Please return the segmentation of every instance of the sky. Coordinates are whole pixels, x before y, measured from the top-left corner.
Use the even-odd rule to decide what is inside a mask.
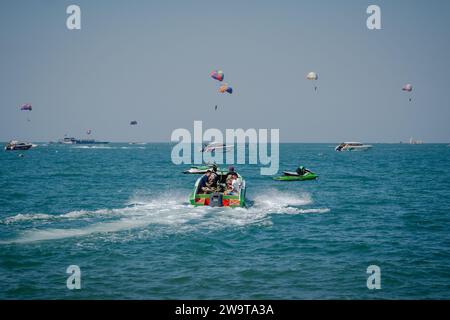
[[[235,129],[279,129],[281,142],[340,142],[344,141],[383,142],[408,141],[410,137],[428,142],[450,142],[450,106],[448,89],[450,40],[450,1],[444,0],[362,0],[228,1],[74,0],[1,0],[0,8],[0,141],[19,139],[31,141],[54,141],[65,135],[86,138],[86,130],[92,130],[91,138],[112,141],[169,142],[173,130],[184,127],[192,132],[194,120],[202,120],[204,128]],[[81,7],[81,30],[68,30],[66,26],[66,9],[71,3]],[[381,7],[381,30],[368,30],[366,8],[373,3]],[[218,83],[208,76],[216,68],[225,72],[225,82],[235,89],[232,95],[218,93]],[[317,92],[305,76],[310,71],[318,72]],[[413,84],[412,101],[401,89],[407,82]],[[33,104],[33,112],[20,111],[19,106],[25,103]],[[138,126],[129,126],[131,120],[138,120]]]

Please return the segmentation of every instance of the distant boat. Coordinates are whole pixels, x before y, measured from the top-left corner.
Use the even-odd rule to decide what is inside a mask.
[[[342,143],[335,148],[335,150],[340,152],[347,151],[366,151],[372,148],[374,146],[365,144],[358,142],[345,142],[343,143]]]
[[[76,139],[72,137],[66,137],[63,139],[58,140],[58,143],[61,144],[75,144]]]
[[[75,144],[103,144],[107,144],[110,142],[103,141],[99,141],[92,139],[76,139],[74,143]]]
[[[7,151],[24,150],[28,150],[31,148],[37,146],[30,143],[15,141],[17,140],[12,140],[5,146],[5,150]]]
[[[414,140],[411,136],[409,143],[409,144],[414,145],[419,145],[423,144],[423,141],[419,140]]]
[[[102,141],[98,141],[93,139],[77,139],[73,137],[66,137],[63,139],[61,139],[57,142],[60,144],[108,144],[109,142]]]
[[[234,147],[222,143],[216,142],[211,142],[213,143],[206,144],[202,147],[201,152],[205,153],[206,152],[220,151],[225,150],[225,152],[231,151],[230,150]]]

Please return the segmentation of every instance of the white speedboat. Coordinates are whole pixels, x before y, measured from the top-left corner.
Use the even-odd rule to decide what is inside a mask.
[[[34,147],[38,146],[30,143],[22,142],[20,142],[15,140],[11,140],[5,147],[6,152],[7,151],[22,150],[27,150],[33,147]]]
[[[234,147],[222,143],[216,142],[211,142],[213,143],[206,144],[202,147],[201,152],[206,152],[223,151],[227,152],[229,151]]]
[[[71,137],[66,137],[64,138],[59,140],[58,143],[61,144],[75,144],[76,140],[75,138]]]
[[[356,142],[346,142],[342,143],[335,148],[335,150],[340,152],[345,151],[366,151],[372,148],[374,146]]]

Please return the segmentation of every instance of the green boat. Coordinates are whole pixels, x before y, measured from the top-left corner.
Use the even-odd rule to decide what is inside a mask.
[[[301,181],[314,180],[318,178],[318,175],[312,172],[308,172],[303,175],[299,175],[298,173],[294,172],[286,172],[282,172],[285,174],[282,176],[273,178],[274,180],[279,181]]]
[[[203,193],[199,188],[199,183],[202,177],[197,179],[193,190],[189,197],[189,201],[191,205],[198,206],[225,207],[245,207],[245,201],[246,185],[245,181],[242,176],[238,173],[238,178],[240,179],[241,183],[239,194],[235,195],[228,195],[224,194],[226,187],[226,182],[227,172],[223,171],[220,171],[216,173],[219,175],[218,188],[217,192],[211,193]]]

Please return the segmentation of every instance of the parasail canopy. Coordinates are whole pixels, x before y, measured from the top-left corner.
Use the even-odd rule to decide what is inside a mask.
[[[306,78],[309,80],[318,80],[318,74],[314,72],[311,72],[307,74]]]
[[[223,81],[224,79],[224,75],[223,71],[219,70],[215,70],[213,71],[212,71],[210,75],[211,75],[212,78],[219,81]]]
[[[31,111],[32,111],[32,105],[30,104],[25,104],[21,106],[20,109],[20,110]]]
[[[403,91],[412,92],[413,88],[414,87],[410,84],[406,84],[402,89]]]
[[[228,86],[228,84],[224,84],[219,87],[219,92],[222,93],[227,93],[232,94],[233,92],[233,91],[232,87]]]

